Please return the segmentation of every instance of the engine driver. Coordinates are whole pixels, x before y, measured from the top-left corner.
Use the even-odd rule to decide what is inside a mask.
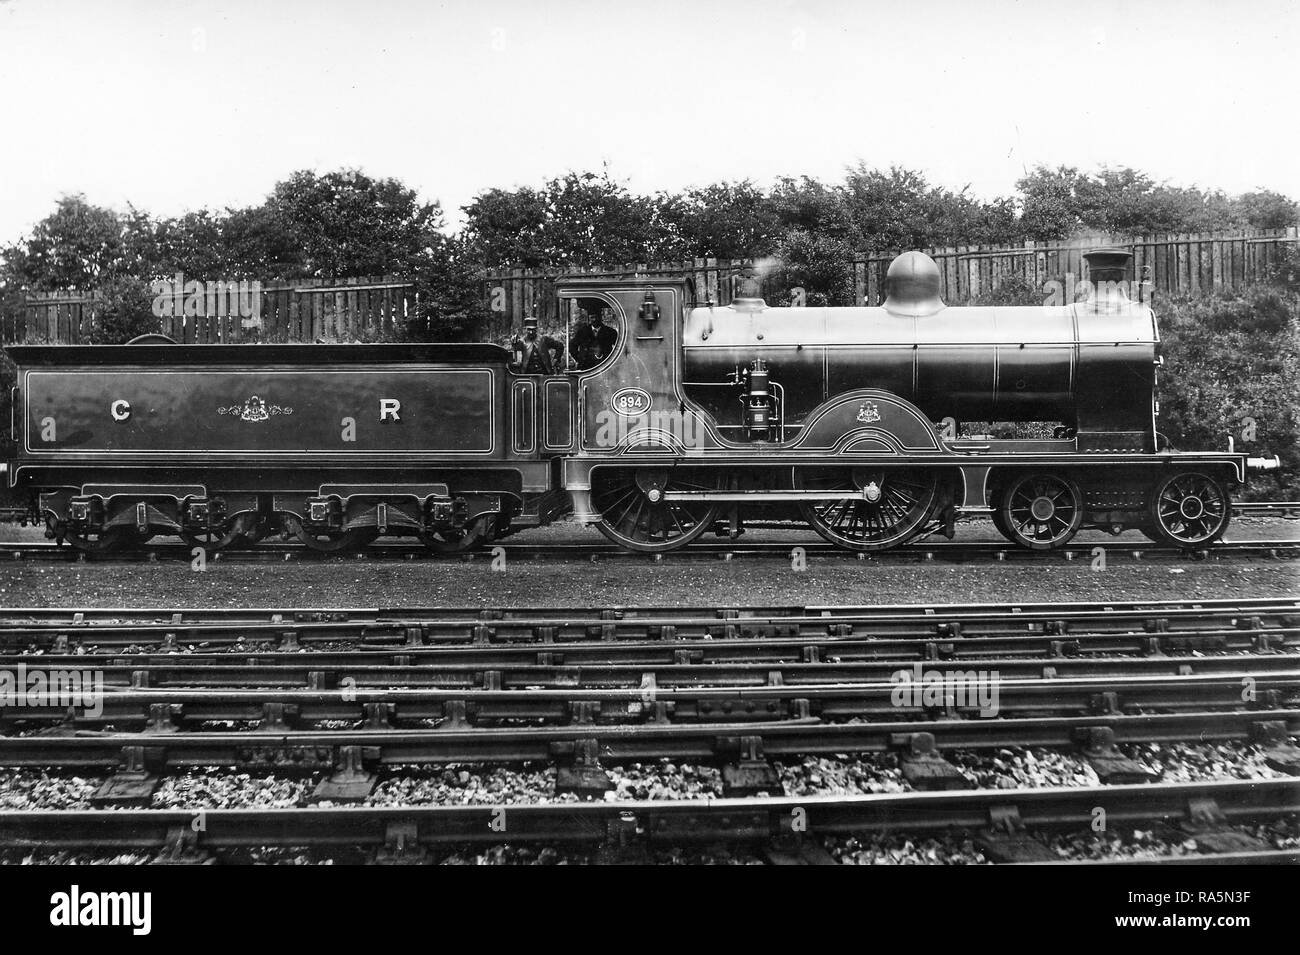
[[[577,368],[584,369],[594,367],[610,355],[617,340],[617,333],[615,329],[603,323],[600,306],[595,306],[587,309],[588,321],[580,325],[575,331],[570,340],[570,350]]]

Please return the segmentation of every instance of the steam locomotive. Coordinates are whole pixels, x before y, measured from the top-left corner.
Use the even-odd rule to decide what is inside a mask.
[[[1102,249],[1087,254],[1091,291],[1086,301],[1036,307],[945,307],[935,262],[920,252],[903,253],[890,264],[881,307],[787,308],[766,305],[756,276],[742,277],[730,305],[699,301],[690,280],[567,278],[556,285],[568,313],[603,311],[619,336],[610,354],[592,367],[529,375],[496,345],[182,345],[148,340],[123,346],[24,346],[8,349],[20,371],[13,419],[19,453],[8,466],[10,485],[31,493],[52,537],[88,551],[106,551],[170,534],[209,549],[238,546],[281,532],[320,552],[350,551],[382,536],[414,536],[436,552],[457,552],[570,513],[628,549],[658,553],[681,547],[710,531],[735,537],[757,516],[800,520],[843,548],[872,552],[952,529],[962,516],[987,515],[1009,541],[1039,551],[1062,547],[1082,528],[1139,529],[1153,539],[1188,549],[1211,545],[1229,526],[1231,492],[1251,468],[1277,464],[1233,451],[1172,452],[1156,429],[1155,385],[1161,347],[1153,311],[1125,293],[1129,253]],[[1020,422],[1035,438],[961,437],[961,422]]]

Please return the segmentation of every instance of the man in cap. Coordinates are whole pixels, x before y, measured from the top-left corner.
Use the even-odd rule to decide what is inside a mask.
[[[563,345],[550,336],[538,334],[538,319],[531,315],[524,318],[524,338],[515,340],[512,347],[515,358],[514,369],[522,374],[537,375],[554,375],[561,362],[564,352]]]
[[[614,328],[603,324],[600,305],[587,308],[588,318],[587,322],[580,324],[570,339],[570,349],[578,369],[592,368],[609,356],[617,340],[617,333]]]

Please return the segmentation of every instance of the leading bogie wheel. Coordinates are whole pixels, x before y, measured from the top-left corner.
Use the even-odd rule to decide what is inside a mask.
[[[1049,473],[1031,473],[1013,479],[1001,496],[998,507],[999,528],[1010,540],[1027,549],[1049,550],[1061,547],[1071,540],[1080,527],[1083,517],[1083,503],[1078,484],[1066,476]]]
[[[723,484],[723,473],[712,469],[660,468],[601,468],[593,472],[591,498],[594,509],[602,515],[597,526],[601,533],[621,546],[634,551],[658,553],[674,550],[695,540],[715,523],[721,508],[719,504],[705,500],[669,500],[663,495],[670,491],[717,491]]]
[[[853,492],[854,496],[836,500],[799,502],[805,520],[824,538],[838,546],[857,551],[878,551],[905,543],[922,531],[933,515],[938,497],[939,475],[936,471],[921,468],[795,467],[792,482],[796,489],[830,492]]]
[[[1226,530],[1231,516],[1231,502],[1226,487],[1217,478],[1202,472],[1179,472],[1165,478],[1158,483],[1150,503],[1150,529],[1161,542],[1183,548],[1209,545],[1218,540]]]

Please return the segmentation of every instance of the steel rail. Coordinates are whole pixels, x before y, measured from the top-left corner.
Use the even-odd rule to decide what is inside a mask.
[[[417,847],[500,843],[601,844],[620,837],[666,846],[714,842],[765,843],[790,833],[790,821],[799,815],[810,834],[925,833],[957,829],[984,831],[1011,809],[1028,830],[1088,830],[1098,807],[1105,811],[1110,829],[1160,822],[1193,822],[1196,805],[1212,800],[1228,825],[1295,814],[1300,803],[1300,779],[1009,790],[980,790],[826,797],[588,802],[497,806],[349,807],[274,809],[204,809],[202,827],[193,827],[197,812],[180,810],[112,810],[0,811],[0,846],[23,849],[228,849],[266,846],[390,848],[409,852]]]
[[[1232,510],[1239,513],[1250,515],[1266,514],[1280,516],[1290,519],[1300,519],[1300,501],[1260,501],[1258,502],[1236,502],[1232,504]]]
[[[1238,597],[1230,598],[1206,598],[986,603],[935,602],[904,604],[790,604],[708,607],[686,605],[671,608],[612,605],[607,609],[543,606],[512,608],[448,607],[290,607],[278,606],[241,608],[111,607],[16,607],[0,610],[0,620],[16,620],[26,623],[51,622],[63,625],[89,625],[99,620],[112,622],[134,617],[159,624],[212,621],[327,623],[357,621],[381,621],[390,623],[407,620],[509,621],[516,618],[557,617],[572,619],[586,613],[597,624],[636,619],[651,620],[680,617],[744,620],[755,617],[788,616],[824,617],[850,615],[901,620],[920,618],[929,620],[954,614],[1037,619],[1044,615],[1113,617],[1118,614],[1223,614],[1268,611],[1300,611],[1300,597]]]
[[[924,683],[912,682],[910,691],[900,682],[814,683],[796,685],[643,687],[632,689],[582,687],[557,689],[458,687],[408,688],[341,687],[333,689],[269,688],[265,689],[104,687],[98,713],[92,715],[83,708],[69,720],[69,703],[58,698],[4,711],[6,721],[44,721],[79,727],[152,720],[165,729],[175,720],[259,722],[264,728],[276,729],[287,720],[355,720],[367,717],[367,704],[377,704],[401,720],[449,718],[458,706],[482,721],[519,719],[561,721],[608,719],[631,721],[660,720],[770,719],[811,713],[829,719],[947,712],[986,717],[1001,712],[1051,712],[1128,707],[1187,709],[1199,707],[1234,708],[1253,700],[1263,707],[1284,705],[1300,691],[1300,670],[1243,669],[1228,673],[1089,677],[1003,678],[988,675],[956,679],[934,691],[932,701],[923,693]]]
[[[232,663],[232,654],[217,659],[154,655],[148,663],[133,664],[87,659],[86,655],[0,657],[0,668],[28,673],[78,669],[90,672],[103,687],[198,688],[406,688],[479,689],[490,683],[505,689],[563,689],[578,692],[595,689],[727,688],[781,685],[794,687],[892,682],[920,667],[942,673],[947,661],[887,658],[861,662],[830,660],[823,662],[742,662],[630,664],[599,662],[583,664],[513,663],[488,660],[472,663],[450,663],[428,656],[398,664],[370,662],[363,653],[328,665],[315,662],[309,653]],[[1135,677],[1288,672],[1300,673],[1300,653],[1257,655],[1186,656],[1013,658],[991,656],[972,661],[968,673],[996,673],[998,679],[1070,678]]]
[[[1279,865],[1300,863],[1300,849],[1279,849],[1187,855],[1161,856],[1147,856],[1130,858],[1116,857],[1099,859],[1071,860],[1066,859],[1049,862],[1015,863],[1010,864],[1106,866],[1151,865],[1164,866],[1205,865]]]
[[[746,652],[774,650],[780,646],[823,647],[830,653],[842,645],[849,652],[859,644],[892,641],[899,645],[939,641],[930,652],[942,656],[963,652],[983,654],[1024,651],[1045,646],[1050,655],[1071,655],[1085,648],[1159,652],[1175,649],[1278,649],[1296,643],[1295,615],[1287,614],[1274,626],[1252,616],[1229,628],[1178,628],[1166,617],[1153,618],[1150,625],[1140,619],[1132,628],[1040,625],[1021,629],[968,626],[960,621],[937,622],[924,629],[874,628],[858,623],[793,622],[734,625],[701,622],[614,626],[523,622],[510,626],[438,624],[320,628],[312,625],[260,627],[243,625],[131,626],[0,628],[0,650],[50,649],[63,653],[75,646],[99,648],[98,656],[120,647],[230,647],[227,654],[314,645],[361,647],[370,650],[401,650],[505,648],[561,653],[618,643],[640,650],[655,645],[661,652],[690,651],[703,641],[724,649],[746,641],[756,644]]]
[[[376,641],[357,643],[343,650],[282,649],[297,644],[297,631],[279,632],[279,639],[233,645],[224,651],[127,651],[93,644],[94,632],[56,630],[54,636],[90,637],[80,652],[4,653],[0,664],[48,667],[123,667],[229,666],[242,659],[247,666],[299,667],[308,671],[357,666],[472,666],[483,669],[513,666],[659,666],[673,664],[832,662],[917,661],[1010,659],[1051,661],[1105,655],[1170,656],[1186,662],[1191,652],[1280,653],[1300,650],[1300,626],[1276,627],[1241,626],[1229,629],[1144,631],[1089,633],[1076,629],[1066,634],[1033,632],[996,635],[987,632],[968,639],[933,634],[833,636],[824,631],[788,636],[756,634],[727,638],[676,637],[647,639],[629,635],[616,639],[518,639],[412,644]],[[40,637],[26,642],[50,644],[51,631],[40,631]],[[21,635],[12,640],[12,646],[25,645]]]
[[[453,563],[490,559],[497,546],[507,559],[524,560],[594,561],[606,559],[647,562],[761,558],[788,559],[795,547],[801,548],[805,556],[886,563],[925,561],[1015,561],[1090,560],[1094,548],[1103,547],[1110,558],[1118,557],[1199,560],[1215,557],[1263,557],[1289,559],[1300,549],[1300,539],[1262,540],[1222,540],[1209,547],[1176,547],[1150,542],[1085,541],[1048,552],[1018,548],[1011,542],[922,541],[871,553],[854,552],[825,542],[802,540],[786,542],[697,542],[669,553],[640,553],[601,543],[506,543],[458,554],[437,554],[418,544],[396,543],[372,545],[356,553],[344,555],[316,552],[297,544],[261,543],[250,549],[217,550],[207,555],[206,561],[217,563],[383,561],[390,560]],[[48,543],[0,542],[0,561],[44,560],[107,564],[193,561],[192,547],[181,544],[146,545],[138,550],[96,554]]]
[[[87,619],[83,612],[15,610],[0,618],[0,650],[50,649],[61,653],[73,647],[197,646],[262,647],[276,644],[289,648],[310,644],[339,644],[417,649],[427,645],[494,645],[522,641],[545,645],[576,642],[661,641],[665,646],[684,640],[786,639],[804,641],[833,637],[889,639],[986,639],[1013,637],[1060,637],[1058,653],[1087,636],[1114,635],[1129,644],[1138,632],[1169,647],[1180,638],[1201,639],[1206,647],[1228,645],[1226,631],[1236,630],[1235,645],[1248,638],[1259,650],[1288,641],[1300,619],[1300,606],[1294,600],[1246,601],[1210,606],[1192,604],[1110,605],[1075,610],[1049,605],[1024,605],[1001,608],[848,608],[816,612],[768,613],[771,608],[722,609],[711,612],[669,608],[605,610],[469,611],[398,611],[391,619],[368,612],[270,613],[256,620],[249,612],[173,614],[166,623],[150,611],[104,611]]]
[[[359,746],[368,765],[391,767],[450,764],[519,764],[572,759],[577,743],[590,741],[604,762],[647,761],[660,758],[704,760],[735,759],[744,737],[756,737],[766,758],[843,753],[861,754],[898,752],[919,734],[929,734],[941,750],[992,750],[1014,747],[1076,748],[1096,729],[1110,729],[1116,743],[1228,742],[1300,734],[1300,708],[1272,710],[1195,711],[1154,714],[1113,713],[1004,719],[955,719],[897,718],[875,722],[829,723],[812,719],[745,722],[602,724],[544,726],[475,727],[463,723],[432,729],[360,728],[338,729],[287,729],[271,732],[213,730],[158,733],[62,731],[57,735],[0,736],[0,765],[15,767],[58,767],[81,770],[118,768],[126,752],[137,748],[150,767],[176,769],[215,766],[254,767],[292,773],[332,769],[343,749]]]
[[[0,611],[0,624],[33,628],[139,626],[166,628],[236,625],[269,629],[286,625],[325,630],[362,626],[390,628],[421,624],[435,626],[564,626],[707,625],[769,625],[782,622],[855,623],[880,625],[941,622],[960,619],[975,623],[1009,621],[1016,623],[1065,620],[1122,622],[1158,618],[1181,619],[1300,613],[1300,599],[1287,597],[1045,603],[872,605],[684,607],[613,607],[599,611],[584,607],[466,608],[209,609],[178,611],[168,609],[19,607]]]

